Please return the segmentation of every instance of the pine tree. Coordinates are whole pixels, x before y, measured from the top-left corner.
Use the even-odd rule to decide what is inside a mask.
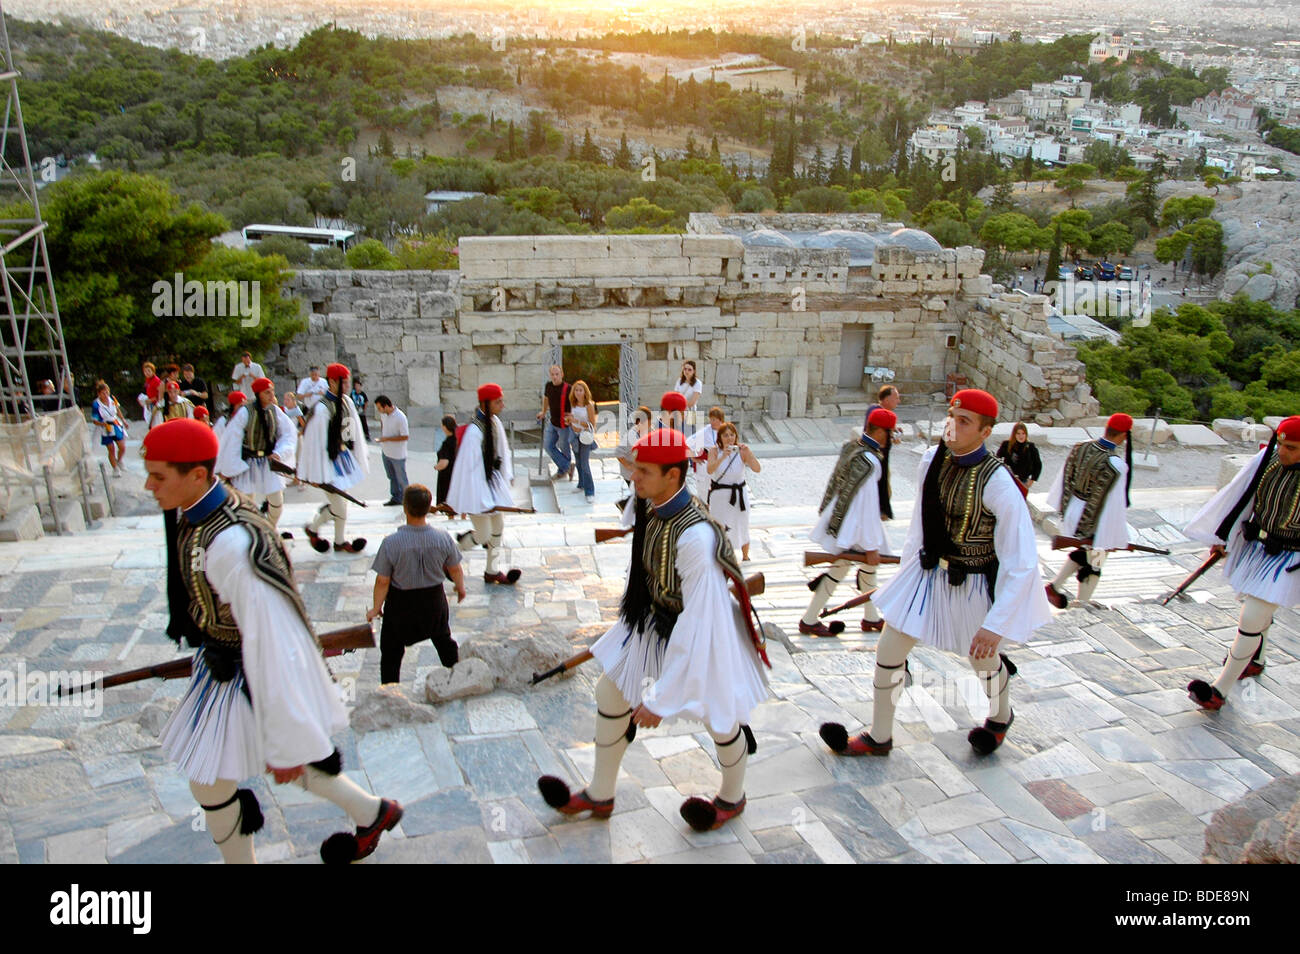
[[[855,140],[851,150],[848,170],[851,177],[855,177],[861,173],[861,153],[859,141]]]
[[[513,119],[508,122],[507,139],[507,158],[513,161],[516,157],[516,131]]]
[[[578,157],[578,154],[574,139],[571,136],[568,141],[568,150],[566,158],[566,161],[577,161]]]
[[[834,185],[846,185],[848,181],[848,172],[842,142],[837,147],[831,166],[829,173],[829,184]]]
[[[599,147],[595,145],[591,137],[589,127],[584,131],[584,140],[579,155],[579,159],[584,162],[600,163],[603,162],[603,156]]]
[[[630,170],[633,166],[633,157],[627,143],[626,133],[624,132],[621,136],[618,150],[614,158],[614,164],[618,169]]]
[[[716,135],[714,135],[711,140],[709,159],[711,163],[721,164],[720,150]]]
[[[999,176],[990,204],[990,210],[996,214],[1014,210],[1013,187],[1008,177],[1004,176]]]
[[[1045,274],[1045,281],[1057,281],[1061,259],[1061,226],[1057,223],[1051,248],[1049,254]]]
[[[698,147],[693,132],[689,132],[687,137],[685,149],[685,158],[689,160],[698,158]]]

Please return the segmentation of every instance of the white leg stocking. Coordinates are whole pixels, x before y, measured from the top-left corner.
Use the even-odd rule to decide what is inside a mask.
[[[629,744],[626,734],[631,721],[632,708],[612,680],[603,674],[596,685],[595,695],[597,706],[595,734],[595,764],[591,781],[587,788],[588,797],[596,801],[603,801],[614,797],[617,777],[622,758]]]
[[[900,632],[887,624],[884,628],[877,646],[876,664],[873,685],[873,719],[869,734],[875,742],[883,743],[891,740],[897,699],[904,689],[905,665],[907,656],[918,641]]]
[[[214,785],[204,785],[191,781],[190,786],[193,795],[204,811],[205,823],[226,864],[254,864],[253,835],[246,835],[241,833],[242,807],[240,801],[236,796],[237,782],[219,778]]]

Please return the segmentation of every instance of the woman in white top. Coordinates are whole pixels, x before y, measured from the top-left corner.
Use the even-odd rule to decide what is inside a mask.
[[[585,493],[587,502],[592,503],[595,499],[594,481],[590,467],[590,457],[595,445],[596,407],[590,390],[584,381],[578,380],[571,386],[568,397],[569,410],[565,420],[573,432],[578,482],[578,490]]]
[[[697,415],[696,406],[702,394],[702,384],[697,377],[695,361],[689,360],[683,361],[679,382],[674,386],[674,390],[686,397],[687,409],[684,420],[684,431],[688,436],[697,428]]]
[[[709,516],[726,528],[732,547],[741,551],[743,561],[749,561],[749,503],[746,485],[746,469],[760,473],[761,466],[749,448],[738,441],[738,432],[734,424],[727,422],[718,430],[718,443],[709,449],[707,469],[711,479],[708,503]]]
[[[117,401],[113,398],[108,384],[102,379],[96,382],[97,397],[91,408],[92,419],[102,428],[101,444],[108,448],[108,457],[116,479],[121,476],[121,465],[125,450],[124,440],[127,426]]]

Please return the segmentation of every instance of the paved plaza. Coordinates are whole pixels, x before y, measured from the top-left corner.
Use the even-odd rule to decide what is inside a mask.
[[[965,734],[988,714],[986,701],[965,659],[921,648],[912,653],[913,682],[900,703],[895,751],[887,758],[839,759],[817,737],[822,721],[840,721],[853,730],[870,720],[875,637],[859,633],[852,613],[844,638],[816,640],[796,635],[814,570],[801,566],[808,528],[834,460],[830,444],[797,450],[756,446],[765,471],[751,478],[753,555],[745,571],[765,573],[768,590],[755,601],[764,623],[783,632],[769,643],[773,698],[752,714],[759,750],[749,761],[746,813],[717,832],[694,834],[677,814],[684,797],[717,790],[713,743],[697,723],[640,730],[624,761],[614,814],[608,821],[570,820],[547,808],[536,789],[536,776],[550,772],[580,784],[592,770],[595,662],[568,678],[429,707],[436,721],[337,737],[345,768],[362,786],[404,803],[405,817],[368,862],[905,862],[1192,863],[1200,860],[1206,823],[1215,810],[1300,766],[1300,614],[1284,608],[1272,628],[1264,677],[1244,683],[1217,715],[1195,710],[1183,688],[1191,678],[1214,676],[1235,631],[1237,607],[1217,568],[1195,585],[1190,601],[1158,602],[1205,554],[1178,531],[1213,488],[1181,489],[1178,467],[1138,473],[1130,522],[1141,542],[1173,549],[1170,557],[1118,553],[1107,563],[1095,606],[1059,612],[1031,643],[1008,650],[1020,672],[1011,685],[1016,722],[1001,750],[983,759],[973,755]],[[160,756],[156,728],[185,683],[151,680],[105,691],[100,715],[69,707],[0,705],[0,862],[166,863],[219,861],[184,779]],[[160,515],[114,517],[79,535],[0,545],[0,671],[122,670],[177,658],[166,636],[165,571]],[[452,608],[452,632],[462,643],[505,630],[561,634],[583,649],[615,618],[631,546],[625,541],[594,545],[592,529],[614,524],[614,502],[625,493],[613,462],[601,461],[594,506],[565,481],[541,490],[537,515],[506,518],[510,560],[525,571],[519,586],[484,588],[482,550],[469,556],[467,602]],[[349,532],[372,540],[364,555],[314,553],[299,529],[319,502],[316,491],[290,490],[281,526],[298,532],[290,552],[308,610],[320,631],[362,620],[371,598],[373,550],[401,515],[379,505],[386,489],[375,450],[365,489],[370,508],[353,508]],[[253,782],[267,819],[255,843],[259,860],[317,863],[319,842],[348,825],[337,807],[264,777]],[[893,541],[901,547],[915,492],[916,449],[895,450]],[[330,661],[362,700],[379,682],[378,649]],[[407,653],[403,681],[411,696],[438,659],[425,643]],[[432,483],[432,436],[412,445],[410,474]],[[1040,557],[1053,573],[1063,558],[1040,532]],[[133,446],[129,463],[139,483],[140,465]],[[832,599],[854,595],[847,582]]]

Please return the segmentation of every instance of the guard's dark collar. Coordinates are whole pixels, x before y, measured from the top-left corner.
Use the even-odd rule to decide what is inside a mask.
[[[1103,448],[1107,450],[1113,450],[1117,448],[1117,444],[1103,437],[1097,439],[1097,443]]]
[[[952,462],[955,466],[964,467],[970,467],[979,463],[989,455],[987,448],[982,443],[979,447],[965,455],[961,455],[951,454]]]
[[[474,411],[476,420],[484,424],[489,423],[489,416],[480,407]]]
[[[661,519],[668,520],[680,513],[690,502],[691,496],[685,484],[668,502],[656,508],[652,505],[655,515]]]
[[[213,513],[226,501],[228,494],[223,484],[219,481],[214,483],[202,498],[190,507],[183,510],[184,517],[190,524],[199,524]]]
[[[862,446],[878,451],[882,449],[878,442],[868,436],[864,433],[860,437],[859,441]]]

